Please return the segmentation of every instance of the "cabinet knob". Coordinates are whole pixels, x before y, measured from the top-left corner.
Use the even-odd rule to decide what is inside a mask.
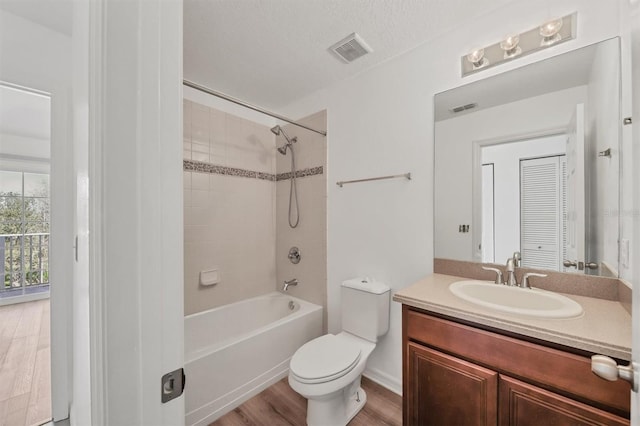
[[[614,381],[621,379],[628,381],[632,386],[633,390],[637,392],[640,379],[637,363],[632,363],[627,366],[621,366],[617,365],[616,361],[607,356],[601,355],[593,355],[591,358],[591,369],[593,373],[602,378],[609,381]]]

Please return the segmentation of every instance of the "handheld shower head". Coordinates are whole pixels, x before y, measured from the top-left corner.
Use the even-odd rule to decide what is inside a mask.
[[[281,147],[277,148],[277,151],[283,155],[286,155],[287,148],[289,147],[289,144],[287,144]]]

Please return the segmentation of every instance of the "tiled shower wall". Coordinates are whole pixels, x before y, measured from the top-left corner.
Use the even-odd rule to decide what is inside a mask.
[[[272,178],[275,172],[275,137],[266,126],[190,101],[184,100],[184,157],[185,161],[184,184],[184,256],[185,314],[189,314],[273,291],[276,276],[275,265],[275,183]],[[210,288],[199,285],[200,270],[219,269],[220,283]]]
[[[276,191],[276,253],[277,287],[281,290],[283,281],[294,278],[298,279],[300,285],[290,288],[288,292],[294,296],[324,306],[324,327],[326,332],[327,246],[326,191],[326,137],[292,125],[282,126],[290,137],[298,136],[298,141],[294,146],[297,170],[317,169],[321,166],[323,172],[297,179],[300,216],[298,227],[291,229],[288,223],[290,180],[278,180]],[[323,130],[327,128],[327,115],[325,110],[298,121],[310,127]],[[278,174],[290,172],[291,164],[291,155],[289,151],[285,157],[277,153],[276,162]],[[291,246],[299,247],[301,254],[301,262],[293,265],[287,256]],[[280,135],[276,140],[278,147],[285,143],[284,138]]]
[[[188,100],[184,100],[184,259],[185,311],[186,315],[282,289],[283,279],[298,278],[300,285],[288,291],[293,295],[326,307],[326,160],[326,142],[324,137],[292,126],[283,127],[289,136],[299,136],[295,147],[298,175],[297,179],[301,218],[298,228],[292,230],[287,223],[289,189],[290,153],[285,156],[277,154],[275,147],[284,144],[284,137],[276,138],[267,126]],[[216,268],[220,274],[220,284],[208,287],[199,284],[200,271]],[[301,121],[313,127],[326,129],[326,112],[321,112]],[[302,260],[297,266],[290,263],[286,255],[292,243],[302,250]]]

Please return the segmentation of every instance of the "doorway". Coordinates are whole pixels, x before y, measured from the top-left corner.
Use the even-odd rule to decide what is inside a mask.
[[[51,377],[50,312],[50,204],[51,96],[43,92],[9,83],[0,83],[0,257],[4,262],[0,274],[0,420],[5,424],[41,425],[52,419]]]
[[[522,252],[523,266],[532,267],[541,267],[540,262],[536,263],[541,248],[547,247],[539,243],[538,238],[552,239],[562,235],[562,226],[550,233],[540,228],[539,217],[547,198],[555,196],[557,202],[554,215],[556,224],[562,223],[557,203],[561,201],[558,194],[567,192],[560,191],[562,182],[557,171],[560,170],[561,158],[565,156],[566,137],[563,133],[545,136],[526,138],[479,146],[479,158],[482,169],[478,168],[479,192],[478,215],[482,218],[481,253],[483,262],[499,262],[510,257],[514,251]],[[545,162],[544,158],[555,159],[556,172],[552,180],[556,183],[555,191],[522,184],[530,174],[539,174],[539,161]],[[558,270],[559,256],[555,256],[551,268]],[[557,254],[561,244],[557,243],[555,253]],[[501,226],[495,227],[496,222]]]

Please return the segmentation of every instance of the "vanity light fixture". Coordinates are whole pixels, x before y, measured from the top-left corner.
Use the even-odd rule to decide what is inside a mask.
[[[577,22],[577,12],[566,16],[546,21],[541,25],[521,33],[513,33],[498,43],[482,48],[475,49],[461,58],[461,68],[463,77],[476,72],[535,52],[575,38]]]

